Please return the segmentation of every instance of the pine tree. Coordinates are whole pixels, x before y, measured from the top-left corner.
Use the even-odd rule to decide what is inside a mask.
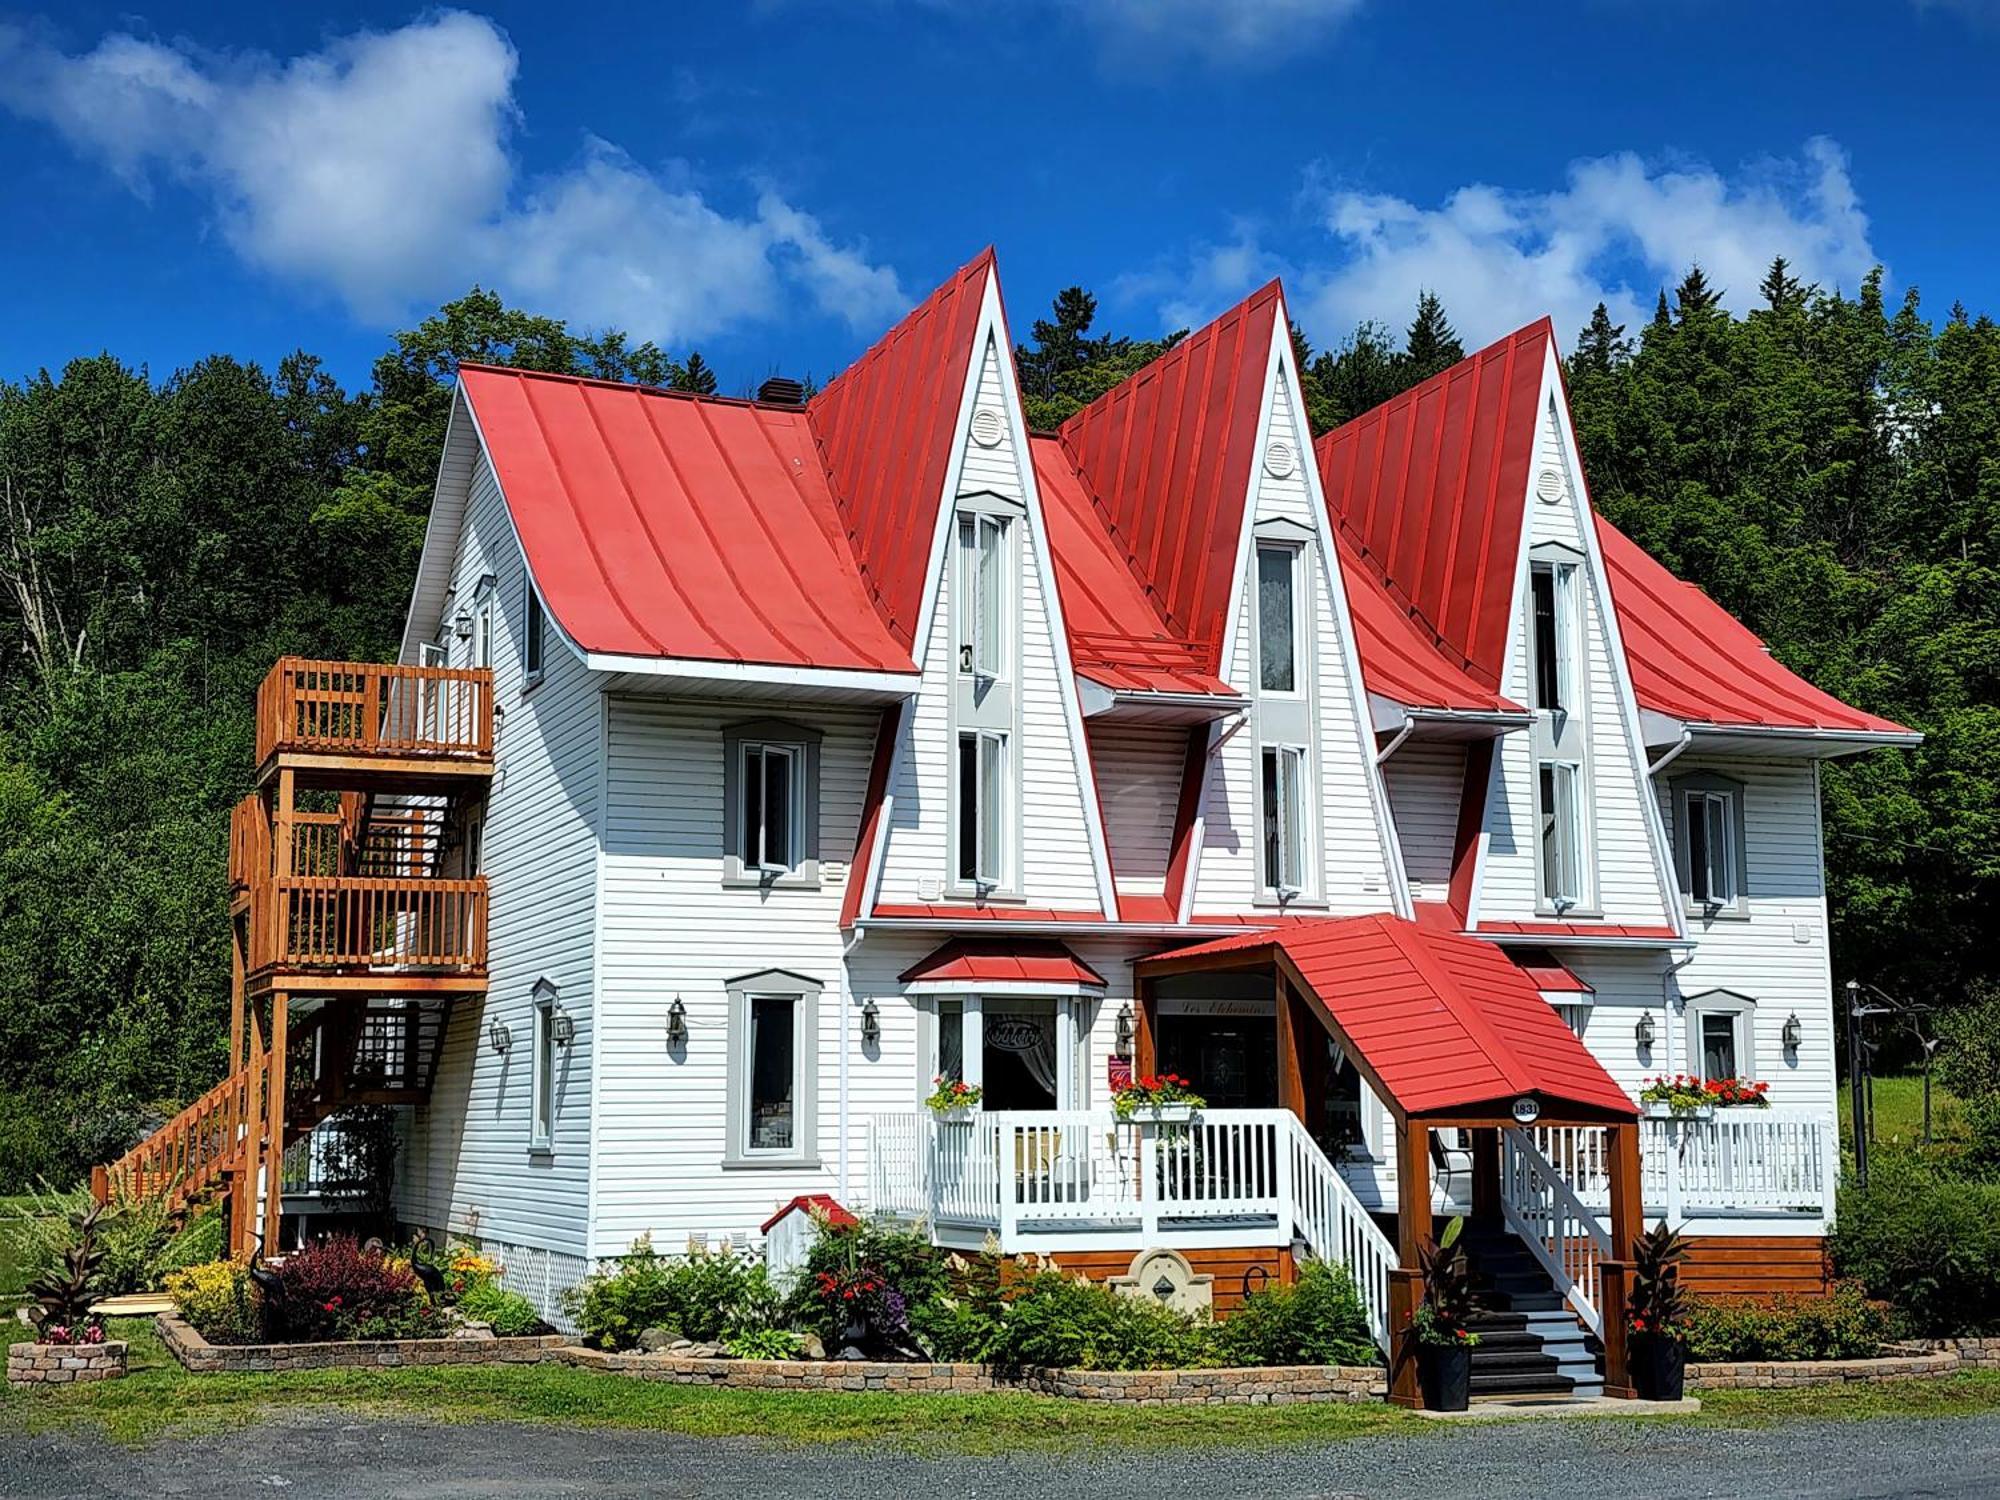
[[[1676,321],[1683,325],[1700,320],[1719,311],[1722,292],[1711,288],[1698,262],[1691,265],[1675,293]]]
[[[1461,361],[1465,356],[1463,345],[1446,318],[1439,298],[1427,288],[1420,293],[1414,318],[1407,332],[1404,357],[1409,384],[1415,384]]]
[[[719,386],[713,369],[698,351],[691,351],[684,365],[680,366],[671,376],[670,383],[672,389],[703,395],[713,395]]]
[[[1581,373],[1607,375],[1630,360],[1634,347],[1633,342],[1625,337],[1625,325],[1612,323],[1605,303],[1600,301],[1595,307],[1590,322],[1579,334],[1571,362],[1571,374],[1573,379]]]
[[[1789,274],[1789,262],[1783,255],[1775,257],[1759,289],[1770,310],[1778,312],[1794,311],[1803,308],[1811,291],[1804,283]]]
[[[1090,340],[1086,337],[1094,321],[1098,299],[1078,285],[1060,290],[1052,302],[1053,319],[1037,319],[1030,330],[1035,347],[1021,346],[1016,349],[1017,371],[1025,393],[1043,397],[1053,396],[1062,377],[1080,369],[1102,353],[1109,340]]]

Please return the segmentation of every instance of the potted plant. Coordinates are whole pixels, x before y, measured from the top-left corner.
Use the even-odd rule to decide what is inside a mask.
[[[978,1105],[983,1093],[982,1088],[945,1075],[933,1077],[933,1090],[923,1101],[926,1108],[940,1121],[963,1121],[969,1119]]]
[[[1641,1399],[1678,1402],[1684,1394],[1686,1348],[1687,1296],[1679,1281],[1679,1267],[1687,1252],[1682,1237],[1663,1221],[1634,1241],[1632,1282],[1628,1310],[1628,1358],[1632,1382]]]
[[[1706,1088],[1713,1103],[1720,1107],[1769,1108],[1768,1082],[1731,1078],[1708,1081]]]
[[[1640,1095],[1643,1112],[1649,1118],[1705,1119],[1711,1117],[1717,1101],[1699,1076],[1677,1074],[1670,1077],[1663,1075],[1649,1080]]]
[[[55,1265],[30,1282],[26,1289],[34,1301],[27,1316],[36,1333],[33,1342],[9,1346],[7,1364],[10,1383],[64,1383],[121,1377],[126,1371],[126,1344],[108,1339],[102,1319],[90,1310],[95,1296],[91,1285],[106,1252],[97,1242],[97,1226],[104,1206],[94,1203],[72,1219],[73,1240],[59,1255]]]
[[[1193,1090],[1188,1080],[1175,1073],[1139,1077],[1113,1092],[1113,1105],[1116,1115],[1122,1120],[1142,1118],[1160,1122],[1186,1122],[1197,1111],[1206,1107],[1206,1100]]]
[[[1412,1332],[1417,1348],[1419,1382],[1425,1408],[1442,1411],[1462,1411],[1468,1408],[1471,1349],[1479,1343],[1479,1335],[1468,1326],[1474,1307],[1470,1265],[1460,1241],[1465,1219],[1455,1216],[1438,1239],[1420,1246],[1419,1261],[1424,1283],[1424,1295],[1412,1318]]]

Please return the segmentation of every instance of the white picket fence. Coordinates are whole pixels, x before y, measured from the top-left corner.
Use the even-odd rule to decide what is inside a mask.
[[[1838,1176],[1838,1134],[1830,1117],[1806,1111],[1736,1108],[1701,1117],[1650,1117],[1640,1120],[1642,1188],[1646,1217],[1678,1226],[1690,1218],[1801,1217],[1831,1221]],[[1542,1126],[1529,1131],[1536,1146],[1583,1201],[1601,1213],[1609,1209],[1608,1136],[1596,1127]]]

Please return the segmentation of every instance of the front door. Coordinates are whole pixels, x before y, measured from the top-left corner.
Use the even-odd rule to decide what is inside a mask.
[[[1156,1059],[1159,1072],[1176,1074],[1189,1080],[1191,1087],[1213,1108],[1271,1108],[1277,1105],[1276,1021],[1272,1016],[1183,1013],[1159,1015],[1156,1025]]]

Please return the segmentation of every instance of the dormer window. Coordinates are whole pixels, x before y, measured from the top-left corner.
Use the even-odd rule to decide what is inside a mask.
[[[1299,644],[1301,639],[1299,577],[1302,553],[1298,546],[1261,544],[1257,548],[1257,610],[1259,687],[1263,693],[1292,694],[1298,692],[1301,677]]]
[[[1262,885],[1283,901],[1296,897],[1306,889],[1306,751],[1301,747],[1273,746],[1262,751],[1262,802],[1263,806]]]
[[[1008,662],[1007,639],[1008,600],[1012,597],[1009,522],[1006,517],[983,512],[960,514],[958,526],[958,669],[961,675],[990,681],[1005,676]]]
[[[1576,615],[1575,603],[1577,567],[1571,563],[1537,561],[1531,571],[1533,642],[1533,701],[1536,710],[1562,714],[1572,710],[1575,689]]]
[[[997,495],[976,495],[962,498],[955,520],[949,587],[954,650],[951,701],[951,803],[947,882],[959,896],[978,899],[1019,894],[1019,694],[1021,565],[1025,517],[1017,503]]]
[[[1529,700],[1535,712],[1532,740],[1534,773],[1533,791],[1537,910],[1557,917],[1594,916],[1598,906],[1590,840],[1591,788],[1587,673],[1584,664],[1584,555],[1564,542],[1544,542],[1535,548],[1530,561],[1526,652]]]

